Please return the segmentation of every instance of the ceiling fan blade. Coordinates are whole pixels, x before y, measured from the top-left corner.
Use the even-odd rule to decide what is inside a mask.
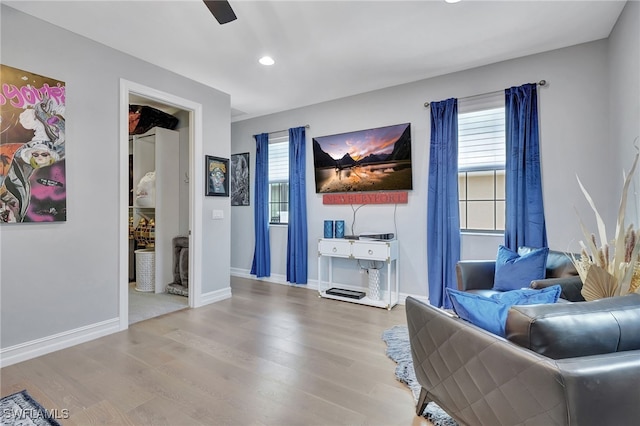
[[[216,19],[220,24],[224,24],[236,20],[237,18],[228,1],[220,0],[203,0],[205,4]]]

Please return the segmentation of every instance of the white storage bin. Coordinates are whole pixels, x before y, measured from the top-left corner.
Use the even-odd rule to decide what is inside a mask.
[[[140,249],[135,250],[136,264],[136,285],[135,290],[143,292],[155,292],[155,251],[152,249]]]

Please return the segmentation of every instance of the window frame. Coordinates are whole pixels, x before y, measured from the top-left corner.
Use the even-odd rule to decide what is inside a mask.
[[[465,208],[465,212],[464,217],[467,225],[466,229],[462,227],[462,213],[460,216],[461,223],[460,228],[461,233],[474,234],[488,234],[503,235],[506,230],[497,228],[498,216],[497,214],[498,210],[497,204],[501,202],[506,204],[506,192],[504,198],[498,198],[497,194],[498,190],[497,185],[497,172],[505,171],[505,167],[497,167],[495,168],[468,168],[458,172],[458,183],[461,179],[461,174],[465,174],[465,178],[464,180],[467,185],[464,192],[466,197],[463,201],[460,195],[461,192],[459,187],[458,194],[458,202],[460,207],[464,202]],[[493,193],[494,195],[492,199],[468,199],[468,173],[473,173],[476,172],[493,172]],[[493,229],[471,228],[468,227],[468,220],[469,204],[475,202],[493,202]]]

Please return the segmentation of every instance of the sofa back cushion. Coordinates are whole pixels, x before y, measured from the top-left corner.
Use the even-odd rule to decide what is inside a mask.
[[[565,303],[548,305],[514,306],[508,312],[505,328],[506,338],[514,343],[548,357],[558,359],[585,356],[640,349],[640,294],[631,294],[588,302]]]
[[[553,250],[548,251],[546,263],[546,273],[544,278],[559,278],[578,275],[577,271],[571,260],[571,257],[565,252]],[[538,249],[533,247],[522,246],[518,248],[518,254],[522,256]],[[575,255],[578,257],[581,255]]]

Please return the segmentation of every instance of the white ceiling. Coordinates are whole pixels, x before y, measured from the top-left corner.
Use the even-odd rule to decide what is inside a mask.
[[[361,93],[532,54],[604,38],[609,35],[625,4],[622,0],[590,1],[500,1],[466,0],[456,4],[447,4],[442,0],[404,1],[265,1],[229,0],[239,19],[220,26],[201,0],[157,1],[2,1],[9,6],[227,93],[231,94],[232,120],[236,121]],[[273,56],[277,63],[269,68],[258,64],[258,58],[266,54]],[[157,88],[169,92],[170,88]]]

